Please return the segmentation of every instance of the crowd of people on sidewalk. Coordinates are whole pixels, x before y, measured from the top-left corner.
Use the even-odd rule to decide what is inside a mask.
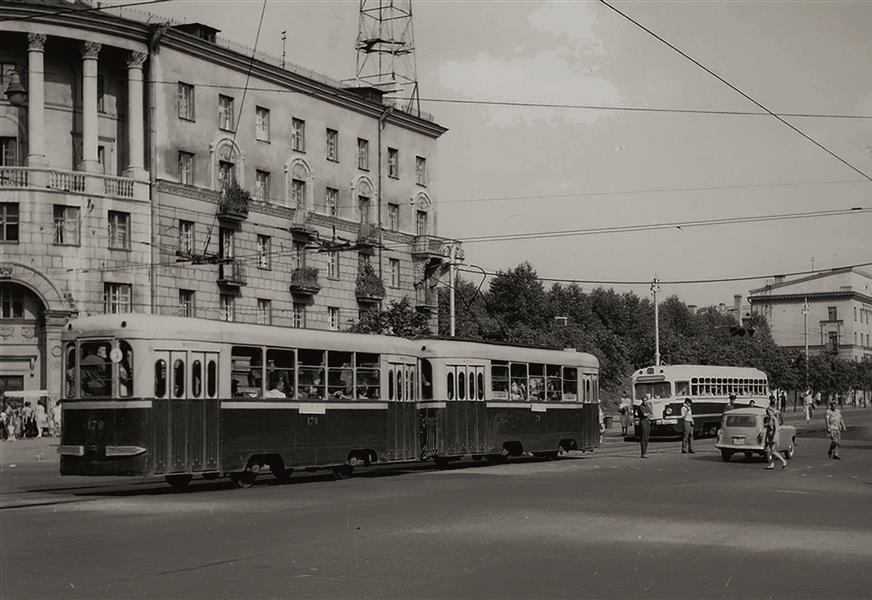
[[[60,434],[60,404],[56,403],[49,414],[43,402],[37,402],[34,407],[30,401],[25,401],[21,407],[6,403],[0,411],[0,440],[9,441],[45,437],[53,437]]]

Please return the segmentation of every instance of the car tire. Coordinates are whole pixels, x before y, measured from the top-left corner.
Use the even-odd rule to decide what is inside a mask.
[[[731,458],[733,453],[731,450],[725,449],[721,449],[721,457],[723,462],[729,462]]]
[[[784,455],[786,459],[790,459],[794,456],[795,450],[795,444],[793,440],[792,439],[788,446],[785,450]]]

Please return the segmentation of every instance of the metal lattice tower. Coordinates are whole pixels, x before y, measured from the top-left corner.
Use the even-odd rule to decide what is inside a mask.
[[[360,0],[359,29],[356,45],[357,54],[356,77],[358,84],[375,87],[393,100],[398,109],[420,116],[420,105],[414,48],[414,38],[412,12],[412,0]]]

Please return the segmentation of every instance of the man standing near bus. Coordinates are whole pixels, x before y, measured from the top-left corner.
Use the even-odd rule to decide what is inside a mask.
[[[692,403],[689,397],[685,399],[681,409],[682,433],[682,453],[695,453],[692,447],[693,431],[693,426],[694,422],[692,412]]]
[[[653,411],[650,404],[651,394],[646,394],[643,398],[641,403],[638,408],[638,412],[640,427],[641,458],[647,458],[647,451],[650,434],[650,421],[653,417]]]

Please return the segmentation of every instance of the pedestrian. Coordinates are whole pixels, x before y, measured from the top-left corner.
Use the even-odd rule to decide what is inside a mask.
[[[780,410],[782,413],[786,412],[787,402],[787,396],[786,394],[783,390],[780,394]]]
[[[830,402],[829,408],[826,412],[825,419],[827,431],[831,441],[827,456],[833,459],[840,460],[839,452],[841,439],[841,431],[845,431],[846,427],[840,411],[836,406],[836,402]]]
[[[46,433],[47,435],[48,425],[48,416],[44,404],[38,402],[36,406],[35,413],[36,437],[38,438],[42,437]]]
[[[692,446],[694,423],[692,412],[692,403],[689,397],[685,399],[681,409],[682,433],[682,453],[694,453]]]
[[[810,390],[806,390],[803,400],[804,407],[805,411],[805,418],[806,422],[810,421],[813,415],[813,399]]]
[[[647,458],[647,452],[650,434],[650,421],[653,417],[653,411],[650,404],[651,394],[646,394],[643,398],[641,403],[637,408],[638,415],[640,426],[640,434],[641,458]]]
[[[628,432],[628,429],[630,421],[630,411],[628,406],[622,402],[622,403],[619,409],[621,428],[621,435],[626,436]]]
[[[768,462],[766,469],[774,469],[774,459],[778,458],[781,462],[783,468],[787,467],[787,460],[780,454],[779,449],[780,440],[778,428],[779,424],[779,414],[776,408],[774,398],[771,399],[764,416],[765,436],[765,441],[764,446]]]
[[[724,412],[735,409],[736,407],[736,395],[734,394],[730,394],[729,397],[729,401],[728,405],[724,408]]]

